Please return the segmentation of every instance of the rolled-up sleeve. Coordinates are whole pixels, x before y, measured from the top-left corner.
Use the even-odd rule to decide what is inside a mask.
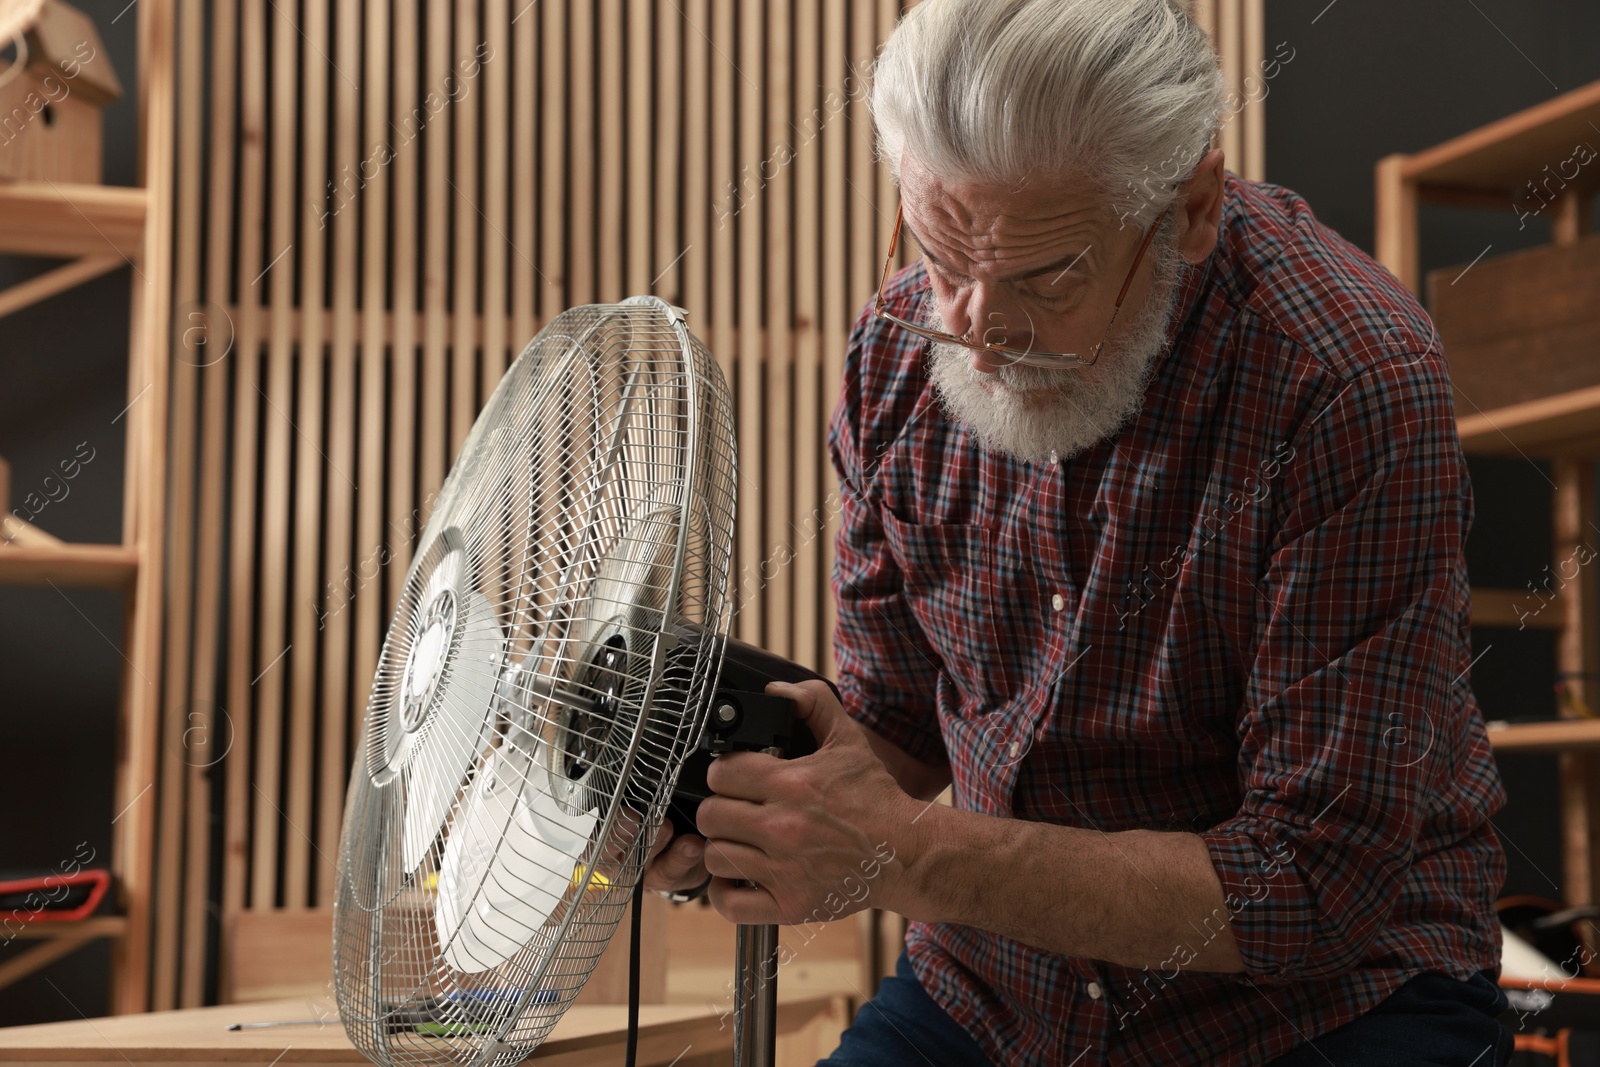
[[[837,680],[845,710],[851,717],[925,764],[940,768],[948,763],[936,712],[936,686],[941,664],[904,599],[902,574],[886,540],[877,504],[871,497],[871,477],[863,470],[861,428],[864,326],[858,322],[846,358],[840,397],[830,423],[827,446],[839,484],[841,504],[832,581],[837,607],[837,624],[834,637]]]
[[[1307,412],[1286,465],[1278,511],[1281,524],[1257,584],[1256,648],[1238,731],[1242,802],[1236,816],[1201,834],[1222,884],[1232,931],[1249,977],[1269,983],[1339,974],[1358,964],[1397,901],[1434,793],[1452,790],[1448,761],[1419,751],[1423,735],[1464,736],[1475,707],[1469,689],[1463,545],[1471,514],[1470,487],[1456,432],[1449,385],[1439,356],[1396,356],[1336,388],[1322,410]]]

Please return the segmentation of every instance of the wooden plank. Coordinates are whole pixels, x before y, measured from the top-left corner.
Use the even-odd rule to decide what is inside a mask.
[[[1562,851],[1563,855],[1562,899],[1573,906],[1594,903],[1600,890],[1593,844],[1600,833],[1600,760],[1590,753],[1563,752],[1559,758]],[[1599,697],[1592,682],[1600,670],[1600,636],[1592,616],[1600,587],[1594,567],[1579,566],[1563,590],[1564,627],[1557,639],[1556,670],[1576,703],[1593,707]],[[1595,520],[1595,465],[1591,459],[1563,458],[1551,465],[1556,488],[1553,497],[1553,558],[1559,571],[1578,559],[1580,550],[1594,551],[1588,545]],[[1595,939],[1592,933],[1585,938],[1592,943]]]
[[[1381,159],[1375,166],[1376,195],[1375,206],[1375,258],[1392,272],[1399,281],[1414,292],[1420,292],[1417,241],[1417,192],[1415,183],[1406,177],[1407,156],[1396,154]]]
[[[59,546],[27,546],[12,544],[0,547],[0,585],[41,585],[49,583],[64,586],[120,588],[133,581],[138,569],[139,551],[131,546],[63,543]]]
[[[713,343],[709,265],[711,252],[709,224],[714,193],[711,181],[710,158],[711,125],[709,40],[706,35],[708,0],[690,0],[684,6],[682,19],[673,18],[674,32],[680,39],[683,77],[683,110],[689,121],[679,123],[683,146],[683,256],[675,270],[676,291],[680,293],[682,304],[690,313],[691,328],[709,344]]]
[[[0,292],[0,319],[25,307],[31,306],[127,264],[127,260],[117,255],[87,255],[12,286]]]
[[[831,413],[840,391],[844,358],[856,294],[850,264],[847,168],[854,103],[865,87],[849,66],[849,45],[845,0],[825,0],[822,32],[825,97],[829,118],[823,130],[822,226],[821,251],[823,266],[822,319],[822,396],[824,413]],[[835,537],[838,531],[837,482],[831,463],[822,463],[826,516],[822,542],[821,569],[824,585],[832,573]],[[836,627],[837,607],[831,594],[824,595],[822,605],[822,636],[818,669],[827,677],[835,677],[832,636]]]
[[[1504,590],[1475,587],[1471,591],[1471,625],[1476,626],[1518,629],[1561,630],[1565,624],[1564,596],[1556,594],[1547,599],[1531,591]]]
[[[387,85],[387,56],[368,54],[369,64],[363,64],[362,10],[356,3],[335,4],[334,139],[330,171],[360,175],[359,192],[332,222],[332,346],[325,423],[328,455],[320,456],[326,501],[322,525],[298,550],[328,575],[348,575],[356,507],[374,524],[379,516],[381,469],[357,470],[356,429],[356,372],[358,352],[365,403],[359,413],[364,445],[360,459],[381,440],[381,411],[372,407],[371,398],[382,393],[383,345],[358,344],[358,333],[371,334],[356,310],[358,260],[365,309],[383,306],[385,201],[379,191],[388,175],[363,163],[372,153],[362,138],[363,109],[379,137],[387,133],[383,123]],[[295,771],[304,773],[304,795],[311,804],[299,825],[313,874],[307,879],[306,894],[295,906],[332,907],[346,774],[345,715],[349,700],[349,633],[354,611],[329,612],[314,571],[310,594],[295,606],[295,618],[305,630],[305,648],[321,647],[321,679],[313,672],[307,680],[308,704],[319,713],[304,723],[305,756],[294,761]],[[370,12],[373,22],[384,19],[383,12]],[[364,234],[357,229],[363,215],[367,221]],[[317,656],[305,657],[314,667]]]
[[[794,570],[787,555],[792,535],[793,497],[793,341],[792,286],[793,249],[791,207],[795,149],[791,110],[791,3],[787,0],[769,0],[765,76],[767,126],[761,175],[766,182],[764,193],[766,247],[778,253],[766,255],[765,311],[768,343],[764,365],[756,371],[763,405],[765,465],[754,469],[764,471],[761,499],[766,503],[762,549],[763,605],[765,647],[782,656],[793,655]]]
[[[233,976],[233,1002],[242,1003],[287,997],[316,998],[325,994],[333,978],[332,955],[333,933],[332,913],[329,909],[303,910],[252,910],[241,913],[231,932],[230,957],[239,961]]]
[[[478,412],[478,351],[471,335],[471,324],[477,313],[479,233],[480,219],[478,182],[479,176],[478,91],[461,91],[454,104],[454,180],[450,200],[455,236],[453,269],[451,371],[450,458],[457,457]],[[476,2],[456,3],[456,39],[455,64],[450,83],[453,88],[461,82],[461,69],[481,41]]]
[[[539,31],[542,17],[550,10],[564,5],[543,5],[543,10],[518,3],[509,28],[511,36],[510,52],[502,59],[512,68],[511,109],[512,132],[511,173],[512,222],[511,241],[515,254],[510,260],[512,321],[509,356],[514,359],[532,338],[536,330],[538,272],[535,263],[542,254],[539,224],[540,195],[549,187],[560,187],[560,168],[542,171],[539,165],[541,127],[540,120],[544,103],[540,96],[541,46]]]
[[[14,514],[0,515],[0,546],[23,548],[31,547],[40,548],[55,548],[66,543]],[[1,504],[4,496],[0,496]]]
[[[1248,180],[1265,181],[1265,138],[1266,118],[1265,113],[1268,90],[1264,89],[1262,98],[1246,108],[1242,116],[1243,123],[1241,134],[1242,157],[1237,172]],[[1265,58],[1265,0],[1243,0],[1241,44],[1243,67],[1247,77],[1264,81],[1263,62]]]
[[[1414,183],[1419,202],[1494,211],[1502,211],[1514,206],[1504,192],[1484,190],[1458,186],[1426,183]]]
[[[192,595],[194,568],[190,514],[193,492],[196,426],[190,416],[196,401],[199,371],[196,359],[182,358],[174,365],[169,379],[175,416],[167,430],[171,470],[166,511],[172,534],[166,541],[169,571],[165,589],[164,678],[175,680],[163,689],[158,816],[151,1008],[165,1010],[177,1007],[180,958],[183,893],[187,744],[190,738],[188,690],[181,680],[189,676],[193,634]],[[185,8],[177,36],[179,72],[185,90],[178,96],[177,203],[174,297],[179,307],[196,307],[199,290],[199,237],[202,45],[203,13],[193,6]]]
[[[7,930],[7,936],[21,940],[61,939],[88,940],[123,936],[126,932],[128,922],[124,916],[102,915],[71,922],[32,922],[22,926]]]
[[[238,1005],[228,1005],[115,1019],[84,1019],[0,1029],[0,1061],[74,1063],[238,1062],[268,1064],[276,1057],[299,1064],[365,1064],[341,1026],[331,1021],[300,1027],[255,1028],[229,1033],[230,1024],[316,1018],[326,1004],[308,1005],[303,997]],[[715,1006],[657,1004],[640,1007],[638,1038],[639,1067],[685,1067],[684,1049],[692,1047],[695,1065],[712,1055],[725,1064],[731,1051],[732,1029],[727,1015]],[[569,1008],[537,1053],[540,1067],[581,1067],[622,1061],[627,1040],[627,1008],[623,1005],[588,1005]],[[778,1067],[815,1064],[817,1047],[835,1047],[841,1021],[848,1018],[849,1004],[841,997],[792,1000],[780,1004],[776,1020],[779,1048]],[[818,1018],[831,1020],[832,1033],[815,1028]]]
[[[1600,387],[1591,387],[1519,404],[1458,416],[1458,433],[1467,454],[1536,456],[1592,453],[1600,443]]]
[[[571,91],[574,77],[588,80],[596,66],[595,35],[596,4],[586,4],[567,9],[570,39],[567,79],[558,86],[552,86],[550,76],[545,82],[547,98],[554,92],[566,98],[571,117],[566,131],[569,156],[568,178],[570,209],[565,228],[567,253],[570,270],[567,279],[567,304],[573,306],[590,303],[597,299],[595,267],[595,153],[597,147],[595,101],[591,92]],[[607,114],[602,104],[599,115]]]
[[[1600,237],[1590,237],[1574,244],[1543,246],[1430,271],[1427,277],[1428,307],[1443,342],[1458,412],[1466,414],[1523,403],[1600,385],[1600,362],[1579,355],[1600,352],[1600,312],[1591,295],[1600,292]]]
[[[234,401],[231,421],[233,466],[230,482],[232,508],[230,518],[227,708],[234,728],[226,781],[222,901],[223,940],[219,965],[219,997],[226,1002],[230,995],[228,976],[232,962],[226,951],[228,932],[249,898],[251,854],[249,811],[253,799],[252,780],[255,711],[251,647],[253,643],[252,601],[256,547],[254,537],[260,398],[258,389],[262,327],[255,277],[268,265],[263,251],[266,71],[265,54],[265,0],[243,0],[238,38],[240,42],[239,259],[237,278],[250,298],[241,302],[236,315],[237,337],[234,353]]]
[[[653,257],[649,261],[649,276],[638,292],[652,292],[677,305],[683,302],[681,281],[684,259],[694,240],[680,226],[679,195],[679,169],[686,164],[683,155],[683,92],[681,82],[682,17],[676,9],[658,9],[655,37],[655,132],[645,157],[648,164],[654,156]],[[700,324],[691,319],[691,329],[699,330]],[[704,111],[694,116],[697,122],[703,121]],[[641,229],[647,229],[646,219],[639,219]]]
[[[1403,167],[1403,177],[1412,182],[1427,181],[1515,193],[1526,191],[1527,183],[1547,179],[1546,166],[1559,174],[1562,162],[1572,157],[1574,146],[1584,142],[1600,149],[1600,140],[1591,124],[1600,125],[1600,81],[1593,82],[1412,155]],[[1592,190],[1600,187],[1600,168],[1580,166],[1570,183],[1574,188]]]
[[[1593,233],[1593,196],[1570,189],[1560,195],[1551,218],[1551,240],[1558,245],[1569,246],[1574,245]]]
[[[217,764],[230,754],[235,739],[228,711],[217,704],[217,659],[222,577],[224,478],[229,419],[227,390],[229,373],[238,356],[225,346],[220,360],[213,345],[233,345],[233,327],[217,320],[214,309],[227,296],[233,271],[234,152],[208,152],[209,178],[206,293],[200,422],[199,486],[190,520],[196,530],[193,665],[188,679],[189,729],[200,731],[186,758],[187,794],[184,865],[183,952],[179,1004],[194,1008],[205,1000],[210,900],[212,790],[211,777]],[[222,5],[211,12],[211,53],[221,74],[204,88],[210,103],[211,145],[234,144],[235,72],[238,68],[237,5]],[[197,75],[186,91],[201,92]]]
[[[482,322],[486,332],[480,359],[481,393],[478,408],[485,402],[504,374],[508,362],[506,325],[508,304],[507,267],[512,228],[509,218],[508,160],[508,69],[511,63],[508,0],[485,0],[484,55],[479,76],[483,79],[484,133],[479,143],[484,159]],[[533,252],[532,241],[515,245],[519,258]]]
[[[137,187],[118,187],[56,182],[20,182],[0,182],[0,253],[62,257],[117,255],[130,263],[142,252],[146,214],[146,189]]]
[[[1243,102],[1247,97],[1244,79],[1247,72],[1242,55],[1243,38],[1240,0],[1218,0],[1216,7],[1216,25],[1215,42],[1219,53],[1228,99]],[[1242,173],[1246,165],[1241,113],[1224,116],[1220,139],[1225,157],[1235,171]],[[1242,110],[1247,112],[1252,105],[1245,103]]]
[[[732,221],[738,234],[740,271],[736,315],[739,331],[734,381],[730,382],[736,396],[739,493],[746,506],[739,508],[737,522],[737,570],[741,591],[746,583],[759,583],[765,541],[762,530],[765,459],[765,401],[761,369],[766,357],[761,320],[764,313],[761,271],[756,265],[766,263],[765,227],[766,195],[760,184],[767,147],[765,140],[765,113],[761,88],[743,72],[762,72],[767,56],[762,6],[750,5],[741,11],[740,34],[734,66],[742,74],[736,90],[739,96],[739,157],[743,162],[737,181],[737,212]],[[736,637],[764,648],[765,591],[757,587],[753,598],[742,601],[734,622]]]
[[[792,622],[791,655],[797,662],[815,669],[819,663],[819,613],[828,593],[820,567],[820,532],[810,523],[821,503],[820,476],[823,442],[821,431],[825,416],[819,403],[821,310],[819,247],[821,220],[820,173],[822,147],[821,133],[829,118],[819,99],[822,76],[819,64],[820,9],[797,4],[794,13],[794,123],[796,148],[793,215],[794,283],[793,434],[793,487],[784,539],[793,548],[792,585],[786,608]]]
[[[736,48],[735,13],[731,4],[710,2],[711,49],[715,57],[706,59],[711,81],[711,129],[717,133],[710,140],[710,201],[713,219],[710,253],[711,349],[730,389],[736,384],[735,352],[737,345],[735,318],[737,298],[735,259],[737,217],[734,89],[739,74],[732,58]],[[734,582],[736,611],[742,606],[741,562],[737,553],[737,539],[729,570]],[[703,35],[705,22],[691,25],[691,37]],[[746,488],[741,480],[740,493]]]
[[[363,562],[352,562],[347,525],[329,536],[323,606],[323,659],[327,665],[322,690],[323,723],[317,836],[320,853],[314,908],[331,908],[335,884],[337,852],[350,756],[346,741],[352,716],[361,714],[377,658],[378,633],[385,610],[381,580],[368,580]],[[402,166],[398,163],[377,173],[364,189],[364,216],[369,220],[362,233],[361,270],[359,439],[356,501],[355,540],[359,560],[383,559],[383,486],[386,478],[385,391],[388,368],[384,307],[391,235],[399,225],[372,225],[388,218],[390,175]],[[388,118],[391,35],[389,0],[367,0],[362,133],[363,155],[385,144],[393,155],[395,130]],[[408,266],[396,263],[396,291],[401,275],[411,276]],[[395,66],[408,65],[400,54]]]
[[[1495,751],[1540,752],[1563,753],[1581,749],[1587,750],[1600,749],[1600,720],[1554,720],[1549,722],[1527,723],[1488,723],[1487,735]],[[1564,826],[1563,833],[1563,848],[1570,843]]]
[[[624,40],[615,42],[628,61],[624,73],[626,103],[613,122],[626,130],[626,232],[621,247],[626,254],[621,295],[629,296],[651,292],[651,280],[659,269],[652,255],[652,182],[655,176],[656,152],[659,144],[652,128],[654,110],[652,96],[660,96],[664,87],[652,76],[652,0],[627,0],[627,19],[621,24]]]
[[[425,209],[423,303],[425,317],[421,383],[422,423],[419,468],[419,494],[425,498],[440,491],[444,479],[449,446],[446,436],[447,357],[446,334],[447,239],[451,199],[448,187],[451,111],[447,106],[426,122],[421,134],[427,149],[424,188]],[[427,6],[425,83],[429,90],[436,90],[450,75],[449,6],[438,2]],[[417,107],[416,96],[407,102]]]
[[[327,336],[324,294],[328,263],[327,231],[346,227],[357,217],[360,195],[353,166],[347,179],[338,169],[345,160],[336,156],[330,167],[327,147],[330,77],[327,0],[305,0],[297,36],[305,47],[299,83],[301,196],[305,204],[322,205],[332,173],[335,203],[327,206],[332,219],[302,208],[297,242],[300,258],[295,304],[300,310],[301,332],[295,338],[297,400],[289,424],[293,434],[293,566],[286,602],[276,607],[276,587],[264,584],[274,610],[281,611],[289,629],[288,650],[282,663],[268,674],[288,680],[288,730],[286,758],[280,771],[283,795],[281,876],[283,905],[294,910],[310,906],[314,738],[313,707],[316,690],[316,619],[323,493],[339,491],[320,444],[328,422],[324,380]],[[348,285],[351,264],[345,263],[343,284]],[[289,329],[288,323],[274,320],[274,329]],[[257,900],[255,907],[270,906],[270,902]],[[333,71],[331,78],[342,81],[344,76]],[[332,277],[340,285],[339,269]]]
[[[599,72],[598,109],[592,136],[598,143],[597,201],[596,206],[598,264],[597,301],[613,302],[623,298],[624,207],[623,153],[624,113],[623,61],[625,44],[622,0],[599,0],[594,6],[598,12],[596,63]],[[574,135],[587,128],[574,123]],[[581,230],[576,239],[583,240]]]
[[[164,563],[162,538],[167,460],[164,444],[168,417],[168,371],[174,145],[174,10],[171,0],[155,0],[139,11],[139,98],[141,102],[143,146],[139,175],[148,199],[140,258],[142,265],[132,281],[126,478],[124,492],[123,542],[138,551],[140,563],[125,609],[126,670],[122,674],[118,746],[113,801],[120,816],[113,823],[113,872],[129,932],[112,944],[114,1012],[145,1010],[149,1003],[150,927],[156,804],[135,802],[156,782]]]
[[[269,293],[265,409],[262,416],[263,467],[260,495],[263,516],[273,518],[260,524],[258,544],[260,580],[254,631],[258,730],[256,759],[251,784],[253,812],[251,843],[253,857],[250,907],[276,907],[279,842],[283,829],[281,788],[283,784],[282,729],[287,675],[292,666],[286,619],[287,567],[290,540],[284,516],[289,516],[296,346],[289,322],[293,302],[295,154],[293,150],[299,123],[293,108],[276,107],[273,114],[270,164],[272,204],[267,266],[257,284]],[[299,89],[300,32],[281,6],[274,4],[270,27],[274,42],[271,92],[276,101],[294,100]],[[314,250],[302,250],[307,260],[316,258]]]
[[[395,159],[390,166],[394,188],[393,230],[390,237],[395,324],[391,334],[389,425],[385,462],[388,474],[388,531],[404,531],[391,537],[389,532],[361,542],[366,551],[391,541],[381,600],[384,609],[396,602],[411,558],[411,533],[423,520],[423,505],[417,485],[419,469],[416,426],[418,336],[420,331],[416,317],[418,285],[417,224],[419,151],[418,132],[405,121],[417,99],[418,6],[401,2],[393,6],[394,98]],[[365,693],[376,664],[373,630],[363,626],[355,646],[358,699],[351,701],[351,738],[358,737]]]
[[[539,292],[537,307],[538,322],[549,322],[565,305],[572,281],[567,272],[568,234],[574,218],[583,217],[578,208],[578,175],[573,172],[572,210],[570,214],[562,176],[575,166],[582,154],[574,150],[570,164],[567,148],[566,109],[568,105],[568,53],[567,4],[544,4],[541,13],[540,149],[542,162],[539,185],[540,237],[538,257],[545,285]],[[520,342],[525,345],[534,336],[532,329],[519,330]],[[580,105],[576,97],[587,94],[572,94],[574,110]],[[578,255],[577,242],[572,242],[571,255]]]

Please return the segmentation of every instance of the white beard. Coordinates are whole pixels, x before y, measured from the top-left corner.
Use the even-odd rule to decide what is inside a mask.
[[[946,415],[968,426],[983,449],[1025,461],[1053,453],[1065,460],[1117,432],[1141,410],[1155,363],[1167,348],[1166,335],[1176,302],[1178,283],[1184,262],[1168,232],[1158,233],[1148,252],[1154,257],[1154,275],[1149,297],[1092,366],[1056,370],[1011,364],[990,375],[971,368],[969,348],[934,341],[929,354],[929,374]],[[934,329],[944,330],[929,294],[924,311]],[[1046,392],[1025,397],[1033,389]]]

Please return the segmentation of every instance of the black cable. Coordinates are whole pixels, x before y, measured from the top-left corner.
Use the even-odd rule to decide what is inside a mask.
[[[640,997],[639,988],[641,964],[641,940],[642,888],[643,872],[635,885],[632,898],[628,1024],[628,1035],[626,1049],[626,1067],[635,1067],[637,1049],[639,1002]]]

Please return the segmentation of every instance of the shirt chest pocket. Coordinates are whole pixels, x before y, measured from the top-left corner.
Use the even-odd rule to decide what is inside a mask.
[[[883,508],[882,516],[886,537],[902,575],[904,599],[961,696],[968,715],[1009,702],[1033,679],[1043,646],[1037,579],[1002,547],[999,533],[987,527],[967,524],[920,524],[908,522]]]

